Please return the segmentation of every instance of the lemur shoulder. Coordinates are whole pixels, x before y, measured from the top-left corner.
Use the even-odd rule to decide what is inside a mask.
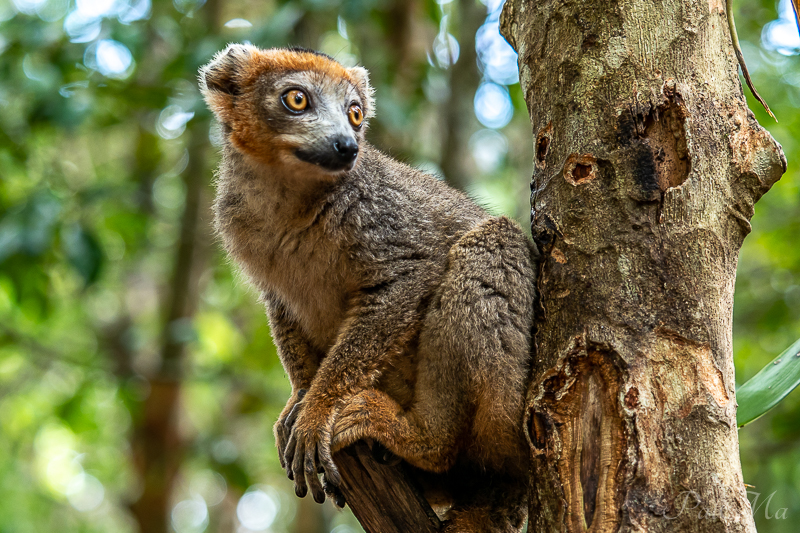
[[[310,489],[316,501],[324,502],[326,492],[340,500],[336,487],[341,480],[331,453],[362,439],[374,439],[414,468],[449,499],[446,531],[521,531],[526,513],[527,452],[521,425],[530,360],[536,248],[514,221],[491,216],[464,195],[435,178],[386,156],[365,142],[365,133],[375,108],[367,71],[361,67],[347,68],[325,55],[302,49],[261,49],[248,45],[231,45],[200,70],[200,86],[205,100],[222,126],[224,140],[214,209],[217,229],[226,249],[261,294],[281,360],[294,390],[274,428],[279,456],[300,497]],[[324,470],[322,484],[316,471]]]

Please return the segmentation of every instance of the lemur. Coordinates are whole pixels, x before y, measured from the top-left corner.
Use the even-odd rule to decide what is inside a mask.
[[[234,43],[200,70],[200,90],[221,126],[224,138],[214,208],[216,227],[225,248],[259,292],[267,310],[271,331],[293,391],[274,428],[280,461],[300,498],[310,490],[318,503],[335,494],[341,478],[331,454],[362,439],[372,439],[409,464],[449,499],[444,532],[520,532],[526,519],[528,450],[521,426],[530,363],[537,248],[512,219],[491,216],[466,196],[432,176],[385,156],[364,139],[376,106],[365,68],[346,68],[327,55],[303,49],[263,49]]]

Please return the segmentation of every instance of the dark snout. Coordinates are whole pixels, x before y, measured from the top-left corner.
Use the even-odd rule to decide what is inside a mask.
[[[320,166],[327,170],[334,171],[348,170],[352,168],[357,157],[359,148],[356,139],[350,136],[342,135],[337,135],[320,142],[315,146],[298,149],[295,153],[300,160]]]
[[[333,141],[333,148],[337,158],[344,164],[348,165],[356,159],[358,152],[358,145],[354,139],[349,137],[343,137]]]

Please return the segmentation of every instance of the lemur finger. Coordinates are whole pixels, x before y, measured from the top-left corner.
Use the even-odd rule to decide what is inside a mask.
[[[285,442],[281,436],[276,436],[276,446],[278,450],[278,455],[280,463],[281,468],[285,470],[286,468],[286,463],[284,458],[285,446]]]
[[[314,500],[318,503],[324,503],[325,499],[325,494],[317,473],[317,455],[315,447],[311,446],[306,450],[305,459],[305,476],[312,493]]]
[[[291,468],[293,473],[295,486],[295,492],[298,497],[304,497],[307,493],[307,486],[304,474],[304,447],[302,443],[298,443],[298,445],[294,455]]]
[[[286,416],[283,421],[283,426],[289,429],[293,426],[300,411],[302,407],[302,402],[298,401],[292,408]]]
[[[296,452],[297,442],[296,436],[294,432],[292,432],[286,445],[283,459],[284,467],[287,473],[287,477],[290,479],[294,479],[292,468],[293,460]]]
[[[275,427],[275,432],[276,446],[278,450],[278,454],[281,466],[281,468],[286,469],[286,462],[284,458],[285,453],[288,439],[288,435],[289,433],[285,427],[282,423],[278,423]]]

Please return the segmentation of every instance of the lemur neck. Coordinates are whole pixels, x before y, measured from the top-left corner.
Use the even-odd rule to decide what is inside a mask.
[[[304,171],[301,164],[291,168],[281,165],[265,165],[239,153],[231,154],[231,171],[220,177],[222,181],[227,180],[238,190],[246,191],[250,205],[257,204],[264,214],[268,213],[289,225],[293,221],[301,222],[308,217],[313,217],[342,177],[327,175],[321,172]]]

